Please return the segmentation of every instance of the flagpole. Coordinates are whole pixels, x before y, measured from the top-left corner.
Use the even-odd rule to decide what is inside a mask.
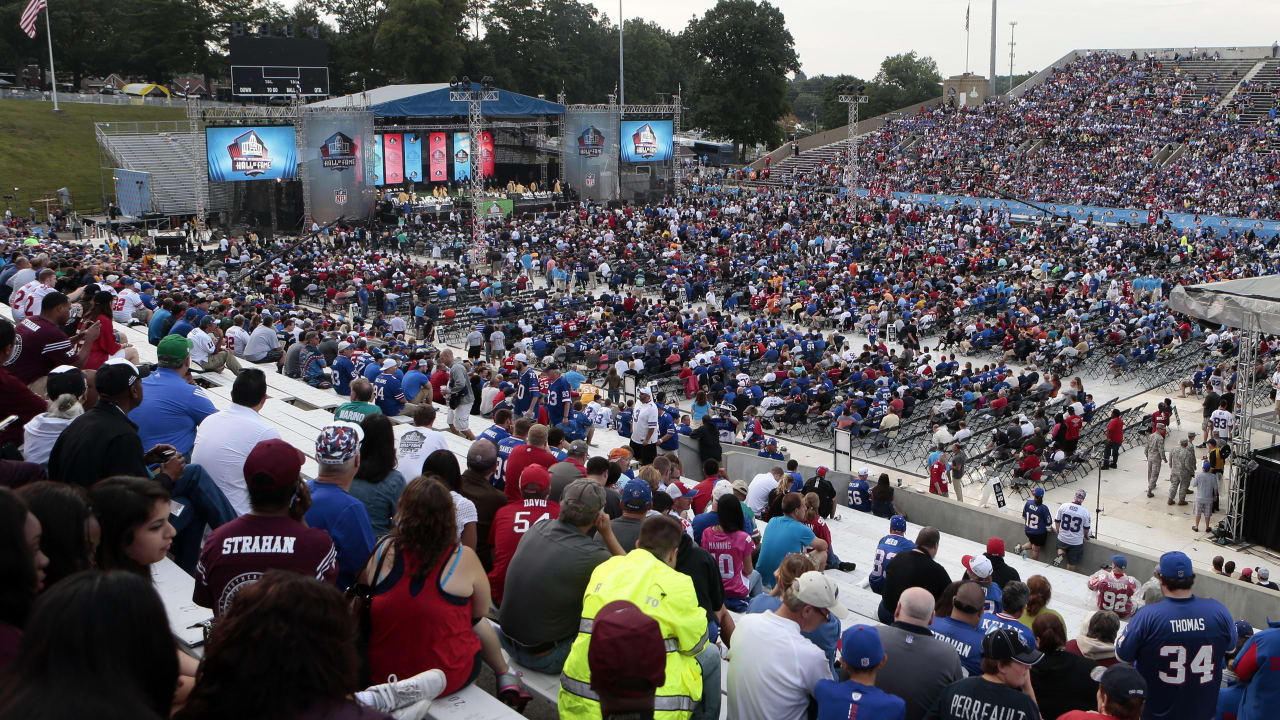
[[[970,67],[969,63],[970,57],[970,5],[967,5],[965,26],[966,32],[966,57],[965,74],[968,75]]]
[[[49,6],[46,1],[45,11],[46,25],[46,35],[49,49],[51,85],[54,108],[54,113],[59,112],[56,82],[56,76],[54,68],[54,64],[52,48],[50,23],[49,16],[51,11]]]

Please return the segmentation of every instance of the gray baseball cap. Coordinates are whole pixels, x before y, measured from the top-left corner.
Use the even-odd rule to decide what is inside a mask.
[[[564,489],[560,503],[563,510],[582,515],[593,515],[603,510],[606,498],[605,488],[594,480],[583,478],[572,482]]]

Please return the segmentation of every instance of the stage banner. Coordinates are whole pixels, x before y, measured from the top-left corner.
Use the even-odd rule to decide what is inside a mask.
[[[372,143],[370,147],[372,162],[370,176],[373,185],[378,186],[382,186],[386,184],[384,169],[384,134],[374,134]]]
[[[407,182],[417,183],[424,180],[422,169],[422,139],[420,135],[413,133],[405,133],[404,138],[404,177]]]
[[[449,178],[447,169],[448,155],[446,133],[440,132],[431,132],[428,137],[429,169],[428,181],[433,182],[447,182]]]
[[[454,132],[453,137],[453,178],[455,182],[471,179],[471,151],[469,134],[465,132]]]
[[[625,121],[621,123],[622,152],[621,157],[622,162],[633,163],[666,162],[671,159],[673,152],[673,123],[669,121],[655,121]]]
[[[209,182],[220,182],[260,180],[292,180],[297,178],[297,154],[295,130],[293,126],[260,126],[252,127],[239,126],[235,127],[210,127],[206,129],[206,138]]]
[[[481,211],[482,217],[492,220],[500,220],[511,215],[514,207],[514,201],[507,198],[495,198],[481,201]]]
[[[384,172],[387,184],[402,184],[404,180],[404,167],[403,136],[399,133],[388,133],[383,135]]]
[[[300,159],[307,179],[305,203],[313,221],[324,225],[341,217],[349,220],[367,220],[372,204],[372,192],[365,180],[374,176],[367,167],[371,162],[361,151],[372,142],[373,118],[370,112],[304,110],[299,121],[302,144]]]
[[[489,131],[480,131],[477,136],[479,147],[479,173],[482,178],[489,178],[493,177],[495,168],[495,152],[493,134]]]
[[[616,198],[618,183],[619,138],[617,114],[607,111],[591,111],[574,110],[570,107],[565,114],[565,134],[562,141],[565,177],[572,190],[577,192],[579,197],[597,200],[612,200]]]

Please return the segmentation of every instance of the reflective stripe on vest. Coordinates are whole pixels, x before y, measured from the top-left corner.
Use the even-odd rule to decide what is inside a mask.
[[[696,704],[689,696],[678,696],[654,695],[654,712],[692,712],[695,708]],[[561,686],[565,691],[583,698],[596,702],[600,701],[598,694],[591,688],[589,683],[574,679],[563,673],[560,677]]]
[[[663,640],[665,651],[669,653],[679,651],[678,640],[675,638],[664,638]],[[593,619],[587,618],[580,619],[579,632],[586,634],[591,634],[593,626]]]

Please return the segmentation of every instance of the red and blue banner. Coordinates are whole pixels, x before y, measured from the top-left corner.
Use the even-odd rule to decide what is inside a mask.
[[[494,140],[491,132],[487,131],[480,131],[477,136],[479,147],[479,173],[481,178],[489,178],[494,175],[495,167],[495,155]]]
[[[404,176],[406,181],[411,183],[422,182],[424,179],[422,171],[422,138],[416,133],[405,133],[404,138]]]

